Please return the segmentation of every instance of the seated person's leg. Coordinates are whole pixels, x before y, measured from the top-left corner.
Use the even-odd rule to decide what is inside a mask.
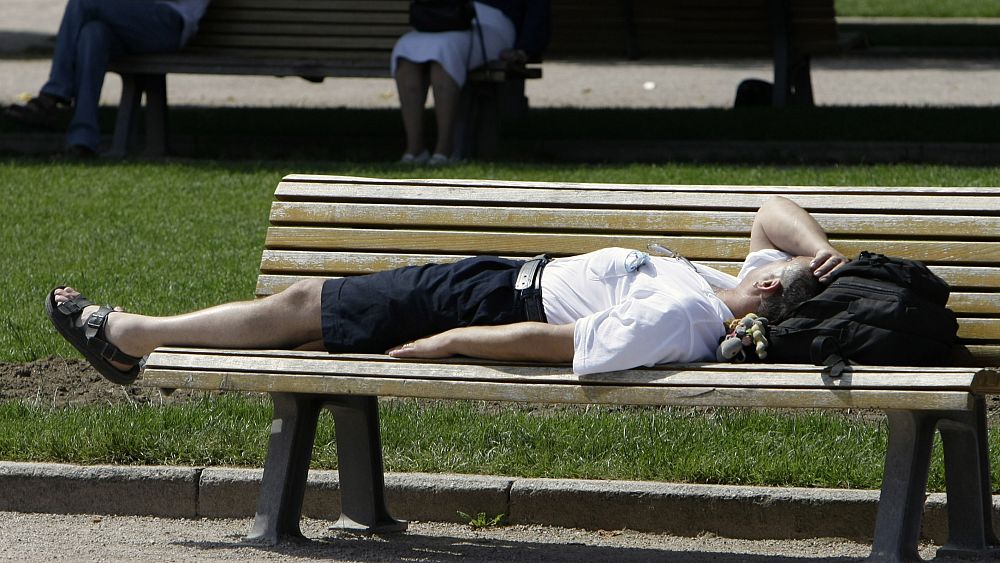
[[[400,101],[402,117],[406,136],[406,148],[402,162],[407,163],[421,164],[427,157],[424,141],[423,113],[426,102],[429,85],[428,78],[428,65],[424,63],[415,63],[407,59],[399,57],[397,61],[395,80]]]
[[[454,131],[456,118],[460,101],[461,89],[454,79],[447,73],[440,63],[432,62],[430,71],[431,83],[434,95],[435,113],[437,128],[437,140],[431,164],[444,164],[449,162],[454,148]]]

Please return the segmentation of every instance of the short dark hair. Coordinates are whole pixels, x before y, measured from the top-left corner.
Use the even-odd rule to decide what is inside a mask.
[[[818,294],[822,290],[822,286],[810,269],[803,262],[791,261],[780,274],[781,290],[763,297],[757,312],[759,316],[765,317],[772,323],[778,323],[785,319],[797,306]]]

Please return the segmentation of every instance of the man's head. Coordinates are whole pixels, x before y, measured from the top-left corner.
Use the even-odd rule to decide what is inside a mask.
[[[774,262],[751,273],[749,281],[754,289],[760,296],[759,306],[755,312],[759,315],[767,318],[773,323],[779,322],[785,318],[800,304],[818,294],[823,287],[810,269],[810,257],[798,257],[790,260]]]

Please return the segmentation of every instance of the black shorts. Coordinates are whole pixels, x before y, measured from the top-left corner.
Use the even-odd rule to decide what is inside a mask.
[[[514,289],[515,279],[523,261],[491,257],[476,257],[454,263],[407,267],[367,275],[326,280],[322,293],[322,325],[325,348],[331,352],[382,353],[397,345],[454,328],[477,325],[504,325],[527,320],[524,308]]]

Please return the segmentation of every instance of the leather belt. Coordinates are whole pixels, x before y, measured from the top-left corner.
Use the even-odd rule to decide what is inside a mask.
[[[548,255],[539,255],[524,263],[517,274],[514,287],[516,293],[524,308],[527,321],[547,322],[542,301],[542,289],[541,282],[542,272],[545,266],[551,259]]]

